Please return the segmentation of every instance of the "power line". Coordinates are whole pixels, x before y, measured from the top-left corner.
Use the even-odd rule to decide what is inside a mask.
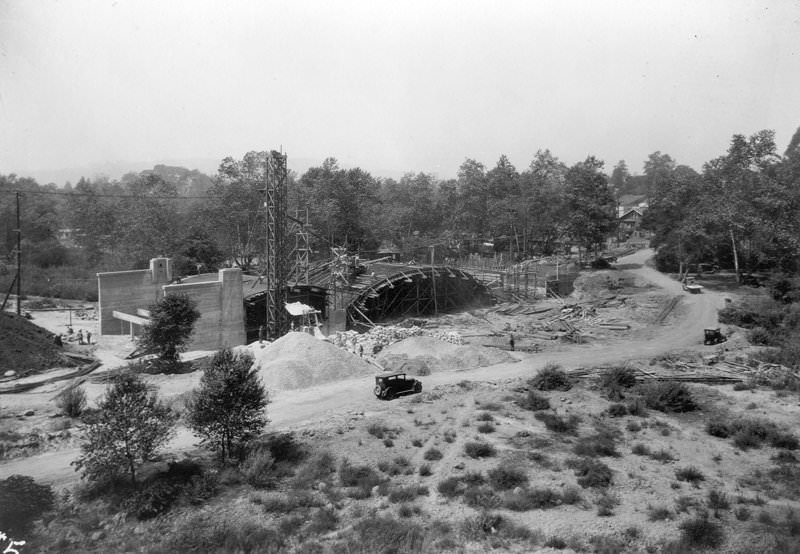
[[[81,193],[73,192],[51,191],[12,190],[0,190],[0,194],[6,194],[10,195],[17,194],[31,194],[76,197],[116,198],[154,199],[177,200],[189,200],[220,199],[225,197],[215,195],[195,196],[177,196],[155,195],[110,194],[106,193]]]

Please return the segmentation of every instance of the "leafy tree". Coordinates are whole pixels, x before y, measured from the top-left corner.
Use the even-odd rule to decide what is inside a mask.
[[[553,251],[554,243],[566,233],[566,179],[567,167],[547,150],[538,150],[527,170],[520,175],[521,198],[518,204],[519,224],[523,230],[523,250],[529,252],[533,244],[536,251],[549,254]]]
[[[568,223],[571,237],[581,246],[588,250],[596,250],[616,228],[616,206],[614,197],[608,185],[606,176],[602,173],[603,162],[590,155],[584,162],[579,162],[569,169],[566,174],[567,191]]]
[[[230,457],[234,449],[259,434],[268,422],[265,412],[265,408],[268,402],[267,394],[253,366],[253,359],[248,353],[236,354],[229,349],[224,349],[215,354],[210,366],[206,368],[201,379],[200,386],[189,405],[188,425],[203,437],[203,442],[210,444],[212,449],[219,452],[223,461]]]
[[[77,470],[82,470],[82,477],[92,481],[101,481],[113,478],[122,473],[128,473],[134,486],[138,486],[136,469],[143,463],[150,460],[158,449],[170,438],[176,418],[169,408],[159,402],[157,394],[149,390],[145,382],[135,373],[117,375],[99,405],[97,413],[88,423],[85,442],[82,446],[82,455],[73,463]]]
[[[168,295],[149,307],[150,315],[150,324],[145,327],[138,343],[148,352],[156,352],[161,360],[169,364],[178,362],[180,352],[184,351],[187,343],[193,331],[193,327],[200,315],[196,308],[196,302],[187,296],[179,295]]]
[[[648,156],[648,160],[644,163],[644,168],[646,192],[649,197],[657,193],[658,189],[667,181],[672,172],[675,168],[675,161],[667,154],[662,154],[659,150]]]
[[[624,160],[620,160],[614,168],[609,182],[615,189],[619,193],[625,190],[627,181],[631,177],[626,163]]]
[[[473,159],[466,159],[459,168],[457,181],[459,200],[460,225],[465,231],[484,236],[489,230],[489,197],[488,184],[485,171],[485,165]]]

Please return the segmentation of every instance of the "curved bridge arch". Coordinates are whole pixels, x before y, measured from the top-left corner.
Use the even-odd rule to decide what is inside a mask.
[[[347,304],[347,324],[349,328],[360,329],[371,327],[378,322],[388,318],[418,315],[425,315],[462,309],[469,306],[485,305],[493,302],[493,298],[486,287],[466,271],[446,266],[393,266],[391,272],[387,271],[385,275],[366,284],[359,294]]]

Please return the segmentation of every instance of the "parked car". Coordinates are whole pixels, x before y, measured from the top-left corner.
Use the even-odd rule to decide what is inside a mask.
[[[403,372],[391,372],[380,374],[375,376],[375,385],[374,393],[377,397],[383,400],[389,400],[398,396],[407,394],[420,393],[422,390],[422,385],[420,381],[414,378],[409,377]]]
[[[727,337],[721,333],[720,328],[710,328],[704,330],[704,345],[713,345],[721,343],[727,341]]]

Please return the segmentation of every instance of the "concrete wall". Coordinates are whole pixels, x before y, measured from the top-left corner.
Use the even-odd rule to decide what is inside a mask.
[[[100,327],[99,331],[101,335],[109,335],[126,334],[130,332],[129,324],[114,318],[111,313],[115,310],[133,315],[137,314],[136,309],[141,308],[145,309],[163,297],[163,286],[169,283],[172,278],[172,260],[167,258],[155,258],[150,261],[150,269],[115,272],[98,273],[98,310],[100,321]]]
[[[245,343],[243,292],[241,270],[237,268],[219,270],[217,275],[209,274],[203,279],[185,283],[169,283],[172,277],[172,261],[163,257],[151,260],[150,269],[98,274],[98,307],[101,335],[127,334],[132,331],[138,334],[137,326],[113,317],[113,310],[131,315],[137,315],[137,309],[146,309],[167,294],[184,294],[194,299],[201,316],[196,323],[189,345],[190,350],[213,350]]]
[[[197,303],[197,308],[201,315],[200,319],[196,322],[189,349],[202,350],[210,350],[239,345],[246,343],[242,279],[242,274],[239,268],[220,269],[216,280],[212,281],[171,284],[163,287],[165,294],[184,294],[194,299]]]

